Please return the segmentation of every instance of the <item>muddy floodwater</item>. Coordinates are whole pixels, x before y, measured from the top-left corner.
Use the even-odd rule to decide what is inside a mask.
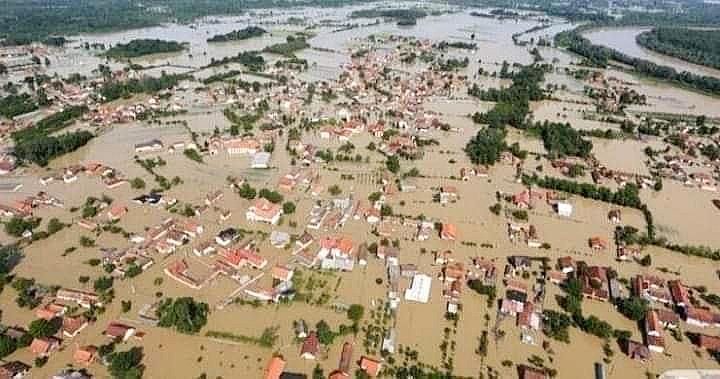
[[[448,304],[441,280],[443,267],[433,257],[444,250],[470,270],[474,257],[490,261],[497,267],[497,299],[505,297],[503,274],[509,255],[547,258],[552,267],[561,256],[612,269],[624,280],[640,274],[680,280],[690,288],[703,287],[709,293],[720,293],[716,262],[646,245],[639,254],[652,256],[651,266],[616,260],[615,230],[620,225],[644,231],[646,220],[640,210],[563,194],[574,209],[569,217],[560,217],[544,196],[523,213],[507,200],[527,189],[517,178],[518,172],[570,179],[554,165],[540,136],[518,129],[509,129],[506,140],[529,154],[521,164],[501,162],[488,169],[487,175],[461,179],[461,169],[475,166],[464,151],[469,141],[486,126],[474,123],[471,114],[491,110],[495,104],[468,96],[468,85],[476,84],[482,89],[506,87],[512,82],[497,75],[503,61],[525,65],[533,62],[532,47],[514,43],[512,36],[542,24],[537,16],[508,21],[470,15],[470,10],[449,9],[418,20],[416,26],[398,26],[396,22],[346,18],[356,7],[263,11],[236,17],[212,17],[187,25],[166,25],[122,32],[74,36],[67,49],[54,51],[48,73],[91,75],[105,60],[81,47],[84,42],[113,45],[139,38],[160,38],[189,43],[183,53],[133,59],[134,63],[158,67],[149,72],[154,75],[164,70],[193,73],[199,80],[226,70],[222,67],[200,69],[209,62],[246,51],[260,50],[304,29],[304,24],[286,22],[291,17],[329,22],[309,29],[311,47],[295,54],[309,62],[309,68],[295,76],[307,82],[334,82],[348,71],[351,50],[372,45],[368,37],[406,36],[421,40],[477,43],[477,49],[450,49],[443,53],[470,62],[451,75],[469,78],[447,91],[423,98],[412,118],[427,114],[449,127],[424,130],[415,137],[428,141],[419,160],[400,159],[401,171],[385,183],[387,160],[377,149],[387,141],[364,131],[349,137],[351,148],[339,138],[323,138],[319,128],[302,129],[300,140],[320,150],[347,148],[360,159],[310,164],[317,173],[318,195],[307,191],[283,192],[284,199],[298,206],[276,226],[247,222],[246,212],[252,203],[229,188],[227,177],[242,178],[255,189],[277,189],[280,180],[300,164],[289,148],[288,131],[276,134],[268,169],[252,169],[249,155],[205,154],[201,163],[167,149],[168,145],[208,139],[213,133],[229,133],[233,126],[223,112],[231,103],[213,99],[228,82],[200,87],[196,82],[173,93],[168,102],[182,104],[187,112],[160,118],[160,122],[141,120],[99,127],[81,121],[72,127],[97,130],[98,136],[81,149],[52,161],[48,167],[23,167],[0,182],[23,184],[17,192],[0,193],[0,204],[8,204],[43,191],[63,201],[64,207],[39,208],[43,229],[51,217],[72,225],[49,238],[32,243],[13,274],[45,285],[91,290],[93,281],[106,273],[88,262],[101,256],[100,249],[122,249],[131,246],[126,235],[80,229],[81,207],[89,196],[108,197],[129,210],[116,225],[130,235],[142,235],[169,217],[182,218],[176,210],[137,204],[132,199],[158,186],[156,175],[179,179],[164,195],[190,207],[204,205],[208,194],[220,190],[224,196],[194,218],[204,226],[202,236],[167,256],[155,255],[155,263],[136,278],[115,281],[115,299],[96,321],[52,356],[45,366],[32,369],[31,378],[48,378],[71,362],[76,346],[108,343],[102,333],[109,322],[120,321],[137,326],[145,337],[117,345],[118,351],[142,345],[146,378],[263,378],[263,371],[273,353],[285,357],[288,371],[310,375],[318,364],[326,376],[338,367],[343,342],[353,343],[352,378],[360,356],[384,357],[367,343],[366,332],[371,325],[396,329],[397,347],[416,352],[420,363],[439,368],[451,358],[453,375],[486,379],[490,370],[502,378],[517,378],[517,366],[539,358],[562,379],[592,378],[594,364],[606,360],[607,378],[632,379],[674,368],[719,368],[718,362],[681,335],[678,341],[665,330],[666,354],[653,354],[647,363],[629,359],[613,339],[606,341],[571,326],[569,343],[558,342],[535,330],[531,343],[514,317],[499,314],[498,305],[464,285],[461,294],[462,311],[456,324],[445,315]],[[609,69],[601,73],[647,96],[647,103],[626,106],[624,114],[604,114],[585,90],[591,84],[565,72],[576,67],[578,57],[553,47],[538,47],[541,57],[557,66],[541,84],[556,88],[551,98],[530,104],[533,121],[566,122],[584,133],[609,130],[620,134],[617,138],[586,137],[593,143],[593,159],[610,170],[649,178],[648,151],[673,151],[662,138],[622,134],[621,123],[608,116],[635,122],[657,114],[720,116],[720,99]],[[289,249],[274,248],[267,237],[275,230],[298,236],[307,230],[309,215],[316,203],[348,196],[368,207],[369,197],[386,190],[385,204],[398,216],[453,224],[459,233],[454,241],[442,240],[435,231],[427,241],[416,240],[417,227],[394,223],[385,240],[363,217],[350,217],[343,227],[311,230],[316,239],[343,234],[357,244],[385,243],[398,245],[400,264],[411,264],[433,279],[428,304],[402,300],[392,317],[384,308],[390,290],[386,262],[373,256],[350,272],[302,269]],[[195,256],[191,248],[229,227],[248,229],[268,267],[243,271],[270,287],[270,266],[294,264],[312,300],[275,304],[231,302],[242,288],[237,281],[223,275],[199,289],[188,288],[163,273],[168,264],[184,258],[198,277],[209,277],[218,256]],[[661,192],[645,187],[639,196],[652,212],[658,235],[674,242],[720,248],[720,211],[711,203],[719,194],[667,179]],[[207,324],[198,335],[187,335],[141,322],[137,311],[161,298],[190,296],[211,306]],[[349,322],[343,308],[351,303],[365,306],[365,316],[357,333],[340,334],[316,361],[300,358],[300,341],[294,334],[292,323],[303,318],[312,329],[323,319],[335,331]],[[642,28],[595,30],[586,35],[594,42],[680,69],[720,76],[718,71],[701,68],[639,49],[633,38]],[[80,174],[76,182],[40,184],[40,178],[61,172],[67,166],[97,161],[115,169],[122,178],[142,178],[148,186],[136,190],[127,185],[109,189],[96,177]],[[583,300],[583,316],[593,315],[643,342],[643,327],[619,313],[611,301]],[[546,293],[534,304],[540,309],[561,311],[562,288],[543,279],[540,261],[535,259],[527,273],[516,277],[530,288],[543,282]],[[16,290],[7,285],[0,297],[3,325],[26,325],[35,318],[34,311],[18,307]],[[360,96],[321,101],[319,93],[302,104],[304,115],[334,115],[367,99]],[[207,44],[206,38],[256,24],[271,31],[268,35],[243,41]],[[205,336],[207,330],[258,338],[269,327],[278,331],[273,348]],[[532,225],[543,248],[508,238],[509,223]],[[521,41],[549,38],[576,25],[554,19],[551,26],[522,36]],[[394,62],[386,70],[407,77],[427,71],[425,64]],[[155,139],[161,140],[166,148],[152,153],[136,153],[135,145]],[[135,161],[160,157],[164,162],[152,175]],[[436,200],[442,187],[457,190],[458,198],[444,205]],[[247,92],[237,101],[248,107],[256,105],[264,93]],[[110,377],[106,368],[96,363],[88,369],[101,379]],[[8,357],[26,362],[35,360],[26,348]],[[384,355],[386,364],[402,365],[405,354]],[[608,241],[604,249],[591,249],[588,242],[593,236]],[[242,79],[277,84],[274,78],[243,74]],[[717,328],[702,329],[682,323],[682,331],[718,333]],[[400,298],[412,281],[404,276],[397,282]],[[485,357],[478,352],[482,333],[489,335]],[[593,183],[589,170],[571,180]],[[612,212],[622,213],[622,224],[614,224],[607,216]],[[269,109],[278,114],[281,101],[270,101]],[[81,237],[95,239],[94,247],[80,244]],[[123,313],[121,301],[132,301],[132,310]],[[387,190],[394,185],[410,183],[404,191]],[[14,240],[0,230],[0,244]],[[621,185],[609,179],[603,184],[614,190]],[[378,48],[389,52],[397,46],[389,43]],[[292,87],[290,101],[302,90]],[[144,94],[131,101],[150,102]],[[269,63],[281,59],[264,53]],[[330,196],[328,189],[336,187],[339,193]],[[365,26],[342,27],[347,22]],[[257,126],[247,132],[261,134]],[[114,69],[125,64],[109,62]],[[96,219],[106,220],[105,210]]]
[[[648,28],[628,27],[622,28],[602,28],[589,31],[583,34],[594,44],[603,45],[612,48],[630,56],[647,60],[657,64],[671,67],[675,69],[679,72],[686,71],[699,75],[711,76],[720,78],[720,70],[698,65],[659,53],[652,51],[641,46],[636,41],[636,36],[651,29]]]

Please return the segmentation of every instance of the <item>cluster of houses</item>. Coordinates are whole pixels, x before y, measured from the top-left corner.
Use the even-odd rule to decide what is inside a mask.
[[[43,191],[39,191],[36,195],[26,197],[22,199],[19,199],[8,205],[0,204],[0,218],[11,218],[15,217],[24,218],[31,217],[35,209],[40,207],[49,206],[63,208],[64,204],[61,200],[54,197]]]
[[[82,332],[92,321],[81,314],[77,314],[76,309],[90,309],[104,306],[100,297],[96,293],[73,289],[61,288],[55,293],[55,297],[35,310],[36,318],[60,324],[58,332],[52,336],[31,338],[28,348],[33,355],[38,358],[48,357],[59,350]],[[99,359],[97,346],[75,344],[75,350],[73,354],[73,363],[81,367],[88,367]],[[141,337],[143,333],[137,333],[136,328],[119,323],[115,322],[109,324],[103,334],[114,341],[126,341],[133,336]],[[0,366],[0,377],[7,378],[23,378],[30,367],[19,361],[11,361]],[[28,338],[28,332],[21,327],[8,327],[1,333],[4,337],[19,341]]]
[[[353,368],[353,355],[354,349],[353,344],[346,341],[343,345],[337,369],[333,370],[328,377],[330,379],[349,379]],[[300,354],[303,359],[312,360],[316,360],[321,352],[321,345],[315,331],[307,333],[303,331],[298,334],[299,338],[303,338]],[[279,355],[273,355],[264,370],[264,379],[278,379],[292,377],[292,374],[285,372],[286,362],[283,356]],[[360,359],[354,362],[357,368],[363,372],[368,377],[373,378],[379,375],[383,366],[383,361],[363,355]]]
[[[88,162],[88,163],[69,166],[63,169],[58,173],[40,178],[40,184],[46,186],[54,182],[62,182],[66,184],[70,184],[76,182],[82,172],[89,177],[98,177],[108,189],[112,189],[120,187],[128,182],[118,170],[98,162]]]

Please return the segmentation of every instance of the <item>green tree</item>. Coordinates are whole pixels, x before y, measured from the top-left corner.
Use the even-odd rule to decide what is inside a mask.
[[[326,321],[322,320],[316,324],[316,330],[319,342],[326,346],[331,346],[336,336],[329,326]]]
[[[146,184],[144,180],[138,177],[135,178],[130,181],[131,187],[131,188],[136,189],[144,189],[146,186]]]
[[[400,165],[399,158],[396,156],[392,156],[387,158],[386,162],[386,166],[389,171],[395,174],[397,174],[400,170]]]
[[[28,333],[34,338],[39,338],[52,336],[56,334],[60,328],[61,325],[55,320],[38,319],[31,322],[28,328]]]
[[[200,331],[206,324],[209,307],[206,303],[196,302],[191,297],[183,297],[175,300],[171,299],[167,299],[162,302],[158,308],[157,313],[159,320],[158,326],[169,328],[174,328],[181,333],[190,334],[194,334]]]
[[[134,347],[129,350],[124,352],[111,353],[110,363],[108,367],[108,371],[113,378],[118,379],[140,379],[143,375],[144,367],[141,363],[144,355],[141,347]]]
[[[103,277],[98,278],[94,281],[93,286],[94,290],[99,292],[103,292],[112,288],[113,284],[114,281],[112,277],[103,276]]]
[[[35,229],[39,224],[39,219],[26,219],[19,217],[12,217],[9,221],[5,223],[4,229],[7,234],[14,237],[19,237],[26,231]]]
[[[475,137],[469,141],[464,150],[474,164],[491,165],[499,161],[502,151],[506,150],[507,146],[505,140],[505,132],[503,129],[491,128],[487,128],[479,131]]]
[[[259,195],[262,198],[264,198],[271,202],[275,204],[281,203],[283,200],[283,195],[277,192],[278,191],[274,191],[264,188],[260,190]]]
[[[283,205],[283,212],[286,214],[291,214],[295,212],[296,208],[296,207],[295,203],[291,202],[285,202]]]
[[[618,311],[625,316],[630,319],[634,321],[639,321],[644,319],[649,307],[648,301],[640,297],[636,296],[632,296],[625,299],[621,299],[617,301]]]
[[[362,305],[358,304],[353,304],[348,308],[347,315],[348,319],[349,319],[355,323],[359,323],[362,319],[364,315],[364,308]]]
[[[0,335],[0,359],[4,358],[14,352],[17,348],[17,344],[15,340],[5,335]]]
[[[240,197],[250,200],[254,199],[257,195],[257,191],[247,183],[243,183],[243,185],[238,189],[238,193]]]

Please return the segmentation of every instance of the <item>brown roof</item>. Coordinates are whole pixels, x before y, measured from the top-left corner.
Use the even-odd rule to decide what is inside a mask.
[[[720,351],[720,337],[716,336],[712,336],[700,334],[697,341],[698,346],[705,348],[712,351]]]
[[[317,335],[315,331],[311,331],[304,341],[301,350],[300,354],[302,355],[307,353],[312,355],[316,355],[319,351],[319,341]]]
[[[546,373],[542,371],[528,366],[521,366],[520,369],[520,378],[523,379],[545,379],[547,378]]]
[[[90,345],[88,346],[79,347],[75,352],[73,356],[75,363],[89,366],[94,361],[96,357],[97,349],[95,346]]]

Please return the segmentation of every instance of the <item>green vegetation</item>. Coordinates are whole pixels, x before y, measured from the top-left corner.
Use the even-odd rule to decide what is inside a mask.
[[[238,189],[238,193],[240,197],[250,200],[254,199],[257,195],[257,191],[251,186],[247,183],[243,183],[243,185]]]
[[[38,105],[33,100],[30,95],[25,93],[19,95],[11,94],[0,99],[0,115],[10,118],[27,113],[31,112],[38,109]]]
[[[259,197],[264,198],[271,202],[275,204],[280,204],[283,200],[283,195],[276,191],[274,191],[264,188],[259,191]]]
[[[146,187],[146,183],[145,182],[142,178],[136,177],[130,181],[131,188],[136,189],[143,189]]]
[[[294,53],[300,50],[310,47],[306,40],[304,36],[288,36],[285,41],[287,42],[275,44],[267,47],[262,51],[269,53],[287,56],[290,57],[294,56]]]
[[[74,151],[88,143],[95,136],[87,131],[75,131],[77,132],[67,133],[57,136],[41,136],[29,141],[25,141],[16,145],[15,150],[15,154],[19,159],[32,162],[45,167],[52,159]]]
[[[43,288],[41,286],[37,285],[34,279],[30,279],[19,277],[12,280],[12,288],[18,292],[15,301],[19,308],[24,308],[33,309],[39,305],[43,298],[42,293]]]
[[[60,112],[55,113],[42,119],[36,123],[34,127],[27,128],[13,133],[12,137],[16,144],[28,143],[40,139],[65,128],[75,120],[81,117],[89,109],[84,106],[72,106],[74,107],[69,107]]]
[[[552,310],[544,310],[543,314],[544,318],[543,327],[543,332],[549,337],[559,341],[569,343],[569,328],[572,324],[572,319],[566,314]]]
[[[644,47],[657,52],[668,55],[694,63],[720,69],[720,32],[717,30],[703,30],[686,28],[668,27],[659,27],[640,34],[636,37],[637,43]]]
[[[479,294],[483,295],[488,296],[487,303],[489,308],[494,303],[497,295],[497,290],[495,286],[490,286],[484,285],[481,280],[468,280],[468,287],[472,289]]]
[[[229,71],[220,73],[212,75],[202,80],[202,83],[206,85],[211,84],[217,82],[223,81],[230,78],[240,75],[242,72],[238,70],[231,70]]]
[[[246,66],[249,70],[254,72],[258,71],[262,71],[265,65],[265,61],[263,57],[256,51],[244,51],[239,53],[235,56],[230,57],[226,57],[220,60],[217,60],[214,58],[211,59],[211,63],[207,67],[211,67],[224,66],[233,63],[237,63]]]
[[[31,322],[28,327],[28,334],[34,338],[38,338],[49,337],[54,335],[60,330],[61,324],[60,320],[52,320],[38,319]]]
[[[594,44],[580,34],[583,29],[575,29],[559,33],[555,37],[556,44],[585,58],[587,64],[599,67],[605,67],[612,61],[631,66],[635,72],[657,79],[664,80],[709,93],[714,94],[720,94],[720,79],[708,76],[702,76],[690,73],[686,71],[678,72],[672,67],[659,65],[647,60],[632,57],[611,48]]]
[[[4,358],[9,355],[13,353],[17,348],[17,342],[12,338],[4,335],[0,335],[0,359]]]
[[[115,81],[111,81],[106,83],[100,88],[99,93],[105,102],[116,100],[122,98],[127,98],[135,94],[144,93],[149,94],[153,94],[163,90],[171,88],[175,86],[183,80],[187,80],[193,78],[185,74],[164,74],[159,78],[151,77],[147,76],[140,79],[131,79],[123,82]]]
[[[109,363],[108,370],[111,376],[116,379],[138,379],[142,378],[144,370],[144,365],[141,364],[144,355],[141,347],[134,347],[125,352],[121,352],[111,353],[109,356]]]
[[[393,156],[388,157],[386,161],[386,168],[391,172],[395,174],[397,174],[400,170],[400,164],[399,159],[397,156],[393,155]]]
[[[240,30],[235,30],[231,32],[224,34],[215,35],[206,41],[212,43],[215,42],[224,42],[242,40],[262,36],[268,32],[264,29],[256,26],[249,26]]]
[[[593,146],[592,142],[583,138],[581,133],[571,127],[569,123],[551,123],[546,120],[544,123],[538,123],[532,126],[531,131],[535,131],[539,133],[543,141],[544,146],[550,155],[555,156],[575,156],[585,158],[589,157]]]
[[[442,41],[434,45],[434,47],[443,50],[450,48],[463,49],[471,50],[477,47],[477,43],[471,43],[459,41],[447,42],[449,41]]]
[[[489,112],[473,114],[473,120],[477,123],[484,123],[496,128],[508,125],[519,128],[523,127],[526,118],[529,113],[529,102],[541,100],[545,98],[544,90],[539,85],[544,79],[544,74],[550,67],[543,65],[529,65],[521,68],[517,73],[504,75],[512,77],[512,83],[509,87],[497,89],[493,88],[482,90],[475,84],[468,90],[468,94],[484,101],[490,101],[498,103]]]
[[[487,128],[479,131],[476,136],[469,141],[465,148],[466,153],[474,164],[491,165],[499,161],[502,152],[507,149],[507,145],[505,141],[505,137],[506,133],[504,128]]]
[[[367,9],[354,11],[350,14],[349,18],[386,18],[398,20],[404,20],[422,18],[426,17],[428,15],[424,10],[415,8],[403,9],[389,9],[375,8],[373,9]]]
[[[183,152],[186,157],[198,163],[203,163],[203,159],[198,150],[194,149],[185,149]]]
[[[263,332],[260,337],[252,337],[225,332],[215,331],[210,331],[206,332],[205,336],[212,338],[224,339],[230,341],[249,344],[254,344],[266,348],[273,348],[277,342],[278,338],[279,338],[277,332],[279,328],[277,327],[271,327],[263,330]]]
[[[162,327],[173,328],[182,333],[189,334],[194,334],[200,331],[206,325],[209,308],[206,303],[196,302],[191,297],[183,297],[175,300],[171,299],[166,299],[161,302],[156,312],[159,319],[158,325]]]
[[[104,55],[107,57],[117,59],[122,59],[133,58],[153,54],[178,52],[184,50],[184,44],[174,41],[166,41],[158,39],[135,39],[126,44],[118,44],[106,51]]]
[[[334,7],[347,4],[364,2],[357,0],[307,0],[300,2],[289,0],[231,2],[224,0],[205,0],[201,2],[190,0],[180,0],[169,2],[162,0],[150,0],[139,3],[127,0],[98,0],[90,2],[79,0],[64,0],[50,4],[40,1],[23,1],[11,0],[3,4],[3,11],[0,17],[0,38],[7,37],[6,44],[26,44],[32,41],[45,41],[48,36],[73,35],[86,32],[94,33],[124,30],[157,25],[170,22],[188,23],[198,18],[223,14],[234,15],[245,13],[253,9],[274,7],[283,8],[318,5],[324,7]]]
[[[634,321],[640,321],[644,319],[647,312],[649,308],[649,304],[647,300],[636,296],[632,296],[628,298],[620,299],[615,303],[619,312],[628,318]]]
[[[39,226],[41,220],[37,218],[29,218],[29,219],[18,217],[14,217],[5,223],[4,228],[5,232],[10,236],[15,237],[20,237],[26,231],[31,231]]]
[[[606,187],[598,186],[588,183],[583,183],[562,179],[545,176],[541,178],[536,175],[530,176],[524,175],[523,182],[527,185],[535,185],[543,188],[565,192],[578,195],[583,197],[623,206],[639,209],[645,206],[640,200],[638,187],[633,184],[627,184],[614,192],[610,189]]]
[[[288,201],[283,204],[283,213],[287,215],[295,213],[296,207],[295,203]]]
[[[93,282],[93,287],[95,291],[99,292],[103,292],[108,290],[112,288],[114,281],[112,277],[102,276],[104,277],[100,277]]]

